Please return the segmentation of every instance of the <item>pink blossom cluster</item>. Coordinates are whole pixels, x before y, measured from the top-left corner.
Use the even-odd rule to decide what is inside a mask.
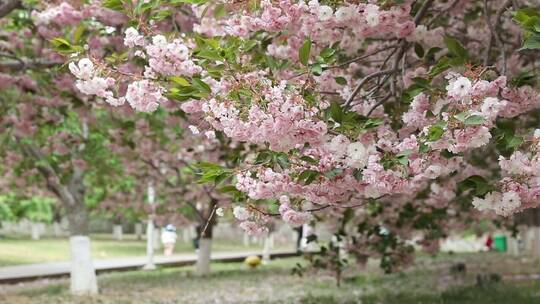
[[[508,101],[499,98],[499,91],[506,88],[506,77],[502,76],[491,82],[479,79],[473,80],[455,73],[449,73],[447,77],[446,96],[433,102],[426,94],[421,93],[414,97],[409,110],[403,116],[403,121],[410,130],[421,129],[421,135],[429,136],[433,128],[440,127],[444,132],[437,140],[427,143],[432,149],[439,150],[447,149],[452,152],[457,153],[484,146],[490,141],[491,137],[489,130],[493,125],[495,120],[506,108]]]
[[[245,231],[247,235],[255,236],[259,236],[268,233],[268,228],[264,226],[264,223],[256,220],[253,213],[249,211],[245,208],[240,206],[233,207],[233,214],[238,221],[240,221],[239,227]]]
[[[386,10],[375,4],[369,3],[349,4],[341,6],[335,11],[332,7],[320,4],[317,0],[312,0],[307,3],[288,0],[276,1],[261,1],[261,10],[253,13],[244,11],[234,17],[221,22],[217,20],[211,22],[207,20],[195,26],[195,30],[200,33],[220,35],[224,32],[234,36],[247,37],[254,33],[262,30],[270,33],[285,32],[290,33],[282,45],[274,42],[268,46],[268,53],[279,58],[297,59],[298,49],[306,38],[321,44],[322,47],[340,41],[343,49],[357,51],[365,38],[391,35],[401,38],[408,36],[414,31],[415,25],[410,16],[410,4],[396,5]],[[217,23],[221,25],[222,30],[216,30]]]
[[[532,147],[528,152],[516,151],[508,159],[500,155],[499,164],[504,176],[499,182],[499,187],[501,191],[494,191],[489,193],[483,198],[475,198],[473,202],[474,206],[480,210],[492,210],[497,214],[507,216],[527,208],[534,208],[538,207],[540,200],[540,129],[537,129],[532,139]]]
[[[253,74],[238,75],[237,77],[242,84],[255,95],[250,105],[245,108],[237,108],[233,100],[224,99],[225,96],[213,98],[203,103],[201,109],[206,115],[208,121],[216,128],[223,131],[226,135],[236,140],[262,144],[268,143],[271,149],[277,151],[288,151],[292,149],[301,147],[308,143],[312,145],[320,143],[327,130],[326,124],[316,118],[320,110],[310,106],[298,92],[286,88],[287,83],[283,81],[274,87],[269,79],[260,78]]]
[[[32,11],[32,18],[34,19],[37,26],[47,25],[53,23],[59,26],[70,26],[78,24],[83,18],[83,15],[81,11],[77,10],[70,4],[66,2],[62,2],[59,6],[52,6],[42,11]]]
[[[92,61],[88,58],[82,58],[76,65],[74,61],[68,65],[71,72],[77,79],[75,86],[81,93],[89,95],[94,95],[105,99],[106,102],[114,106],[118,106],[124,104],[124,98],[122,97],[118,98],[114,97],[114,93],[111,89],[116,83],[115,79],[109,77],[105,78],[97,76],[97,71]]]
[[[307,212],[301,212],[294,210],[291,206],[290,199],[286,196],[281,196],[279,200],[280,202],[279,212],[283,220],[284,221],[294,227],[297,227],[307,223],[312,219],[311,213]]]
[[[149,69],[147,69],[145,75],[151,77],[155,76],[155,73],[166,76],[177,76],[182,75],[191,76],[202,73],[202,68],[198,66],[190,59],[190,49],[183,39],[177,38],[169,42],[167,40],[165,36],[161,35],[152,36],[152,43],[147,44],[145,47],[146,54],[148,58],[148,63]],[[126,33],[126,38],[125,43],[131,45],[140,45],[142,38],[136,33]]]
[[[166,102],[167,100],[163,95],[164,89],[155,83],[146,79],[138,81],[135,81],[129,84],[126,92],[125,99],[130,105],[134,110],[142,112],[152,112],[156,110],[160,104]]]

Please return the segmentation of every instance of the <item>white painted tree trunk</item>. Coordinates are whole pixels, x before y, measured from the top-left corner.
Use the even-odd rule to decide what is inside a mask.
[[[147,225],[147,256],[147,260],[146,264],[143,269],[148,270],[152,270],[156,268],[154,262],[154,239],[155,235],[154,230],[155,230],[154,225],[152,219],[149,219]]]
[[[61,225],[60,223],[55,221],[54,223],[53,221],[53,235],[56,237],[61,237],[62,235],[62,230]]]
[[[135,223],[135,228],[134,226],[136,238],[137,240],[141,240],[142,239],[142,235],[143,227],[142,223]]]
[[[123,226],[121,225],[114,225],[113,228],[113,235],[115,240],[121,241],[123,238]]]
[[[507,238],[507,245],[508,249],[507,253],[511,255],[516,256],[520,254],[518,239],[509,235]]]
[[[532,253],[533,243],[533,238],[532,227],[526,227],[524,231],[522,231],[522,236],[524,248],[524,252],[529,255],[533,254]]]
[[[212,239],[206,238],[201,238],[199,241],[199,249],[197,255],[196,270],[196,274],[200,276],[206,276],[210,274],[210,263],[211,251]]]
[[[96,275],[91,256],[91,251],[90,238],[87,236],[70,236],[71,258],[71,293],[74,295],[90,295],[97,294],[98,291]]]
[[[540,227],[531,227],[532,233],[531,231],[532,237],[532,245],[531,252],[532,256],[536,258],[540,257]]]
[[[35,222],[31,222],[31,236],[32,240],[39,240],[41,235],[41,228],[39,223]]]
[[[182,236],[183,242],[187,244],[190,243],[191,239],[191,235],[190,231],[191,227],[187,227],[183,229],[182,230]]]
[[[143,269],[148,270],[152,270],[156,268],[154,262],[154,253],[155,235],[155,231],[152,214],[148,217],[147,230],[147,262]],[[153,206],[155,202],[155,189],[152,182],[149,182],[147,190],[148,199],[148,203]]]
[[[274,233],[271,232],[266,236],[264,240],[264,244],[262,258],[262,263],[265,264],[269,263],[269,262],[271,258],[271,251],[274,245]]]
[[[250,244],[250,240],[249,236],[245,233],[243,235],[243,243],[244,247],[248,247]]]

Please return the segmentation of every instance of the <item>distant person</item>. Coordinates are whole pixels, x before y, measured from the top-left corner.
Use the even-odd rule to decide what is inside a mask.
[[[201,236],[201,230],[203,229],[202,225],[197,225],[195,231],[196,229],[196,235],[193,239],[193,245],[196,251],[198,251],[199,247],[199,244]]]
[[[177,238],[176,229],[173,225],[169,224],[165,227],[165,228],[161,235],[161,240],[164,247],[164,255],[166,256],[170,256],[174,253],[173,252]]]
[[[493,248],[493,240],[491,236],[492,235],[488,235],[487,240],[486,238],[486,242],[485,244],[488,249],[488,251],[491,251]]]

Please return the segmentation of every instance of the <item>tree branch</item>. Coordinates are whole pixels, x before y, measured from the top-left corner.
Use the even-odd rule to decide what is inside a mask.
[[[14,10],[22,7],[21,2],[20,0],[0,0],[0,18],[1,18],[7,15]]]
[[[484,0],[484,15],[487,24],[490,31],[490,37],[486,51],[484,59],[484,65],[487,66],[489,65],[489,56],[493,43],[494,38],[496,43],[501,49],[502,67],[502,74],[506,76],[507,65],[506,52],[505,45],[496,29],[500,23],[500,20],[507,6],[511,4],[512,0],[506,0],[503,4],[499,9],[496,14],[494,22],[495,26],[492,24],[490,14],[489,7],[487,1],[488,0]]]
[[[371,79],[377,77],[385,75],[394,73],[397,69],[388,69],[386,70],[378,71],[367,75],[360,81],[351,95],[347,100],[344,105],[344,107],[348,107],[349,106],[360,91],[363,85]]]
[[[75,206],[76,204],[75,198],[65,186],[60,183],[60,179],[56,171],[49,165],[45,159],[45,157],[38,148],[33,145],[29,143],[23,143],[21,138],[17,137],[16,136],[16,140],[22,149],[24,154],[28,157],[32,158],[38,171],[42,174],[46,181],[48,188],[59,197],[62,202],[70,207]]]
[[[16,59],[12,60],[0,62],[0,69],[6,69],[18,71],[27,69],[31,69],[48,68],[56,66],[60,64],[60,63],[53,61],[41,59],[32,60],[26,59],[28,60],[22,59]]]

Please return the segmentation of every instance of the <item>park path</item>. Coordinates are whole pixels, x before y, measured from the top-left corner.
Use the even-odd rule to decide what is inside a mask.
[[[9,283],[14,283],[45,278],[67,276],[70,272],[70,261],[63,261],[61,262],[52,262],[4,267],[0,267],[0,284]],[[93,262],[97,273],[112,271],[132,270],[142,268],[145,264],[147,260],[144,255],[139,257],[131,257],[108,259],[94,259]],[[194,264],[196,261],[196,253],[184,253],[174,255],[169,257],[159,256],[154,256],[154,263],[158,266],[164,267],[183,266]],[[254,255],[260,255],[262,251],[216,252],[212,253],[211,260],[217,262],[232,262],[243,261],[247,256]],[[298,255],[295,251],[290,250],[286,251],[271,251],[271,258],[288,257]]]

